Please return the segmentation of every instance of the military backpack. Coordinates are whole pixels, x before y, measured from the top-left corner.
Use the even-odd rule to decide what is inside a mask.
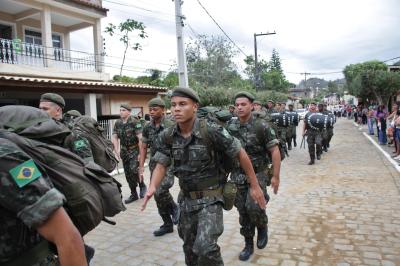
[[[87,116],[81,116],[74,119],[72,130],[72,134],[79,134],[86,138],[89,141],[93,156],[94,162],[99,165],[103,167],[107,172],[111,172],[117,167],[118,161],[113,151],[114,149],[112,142],[108,139],[106,137],[104,133],[104,129],[100,126],[96,120],[91,117]]]
[[[25,106],[6,106],[0,108],[0,136],[13,142],[26,153],[39,165],[46,171],[55,187],[66,197],[67,201],[64,207],[67,211],[70,217],[82,236],[96,227],[103,220],[112,224],[106,217],[112,217],[126,209],[122,202],[121,184],[106,172],[103,168],[92,162],[87,163],[77,155],[62,147],[63,141],[70,132],[64,125],[50,118],[48,114],[36,108]]]

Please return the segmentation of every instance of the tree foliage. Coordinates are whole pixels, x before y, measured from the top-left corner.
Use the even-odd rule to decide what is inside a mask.
[[[380,104],[387,104],[391,96],[395,95],[400,89],[400,73],[396,72],[388,72],[386,64],[380,61],[370,61],[362,63],[347,65],[343,71],[346,80],[346,83],[349,93],[362,99],[362,101],[375,100]]]
[[[124,52],[122,61],[120,69],[120,76],[122,76],[122,72],[128,48],[132,48],[134,50],[141,50],[142,48],[141,44],[137,41],[132,41],[138,38],[143,39],[147,37],[145,30],[145,25],[141,22],[131,19],[127,19],[127,20],[116,25],[109,23],[104,32],[108,34],[112,37],[115,35],[121,36],[119,40],[123,43],[124,47]],[[136,31],[138,31],[136,37],[132,37],[131,34]]]
[[[236,66],[233,60],[237,53],[237,51],[231,43],[221,36],[212,36],[200,35],[197,40],[187,45],[186,51],[188,74],[192,77],[193,81],[206,87],[225,86],[230,86],[233,80],[241,77],[236,70]]]

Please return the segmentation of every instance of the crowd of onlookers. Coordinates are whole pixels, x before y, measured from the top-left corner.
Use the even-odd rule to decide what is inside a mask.
[[[346,117],[349,119],[353,119],[359,125],[368,125],[368,131],[369,135],[376,135],[378,138],[378,143],[381,145],[389,145],[394,147],[393,156],[395,160],[400,160],[400,102],[397,102],[392,105],[390,112],[385,105],[371,105],[369,106],[361,104],[357,106],[353,106],[349,105],[345,106],[336,112],[334,113],[338,117]]]

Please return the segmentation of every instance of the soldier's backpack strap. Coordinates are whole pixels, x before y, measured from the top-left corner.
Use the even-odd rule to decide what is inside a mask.
[[[200,129],[199,127],[200,133],[205,142],[209,152],[213,150],[212,145],[212,143],[209,134],[208,130],[207,121],[207,120],[203,118],[199,120],[200,125]]]

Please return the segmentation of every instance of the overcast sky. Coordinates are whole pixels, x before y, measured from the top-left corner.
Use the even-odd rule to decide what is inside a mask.
[[[289,81],[297,83],[305,76],[296,73],[308,72],[319,73],[341,72],[346,65],[376,59],[381,61],[400,56],[400,0],[282,0],[278,1],[264,0],[199,0],[235,43],[248,55],[254,55],[254,33],[277,31],[275,35],[257,37],[259,57],[268,60],[274,47],[280,55],[284,71]],[[149,37],[143,41],[143,51],[129,51],[124,75],[133,76],[142,75],[147,68],[157,68],[164,71],[170,70],[177,60],[177,53],[175,31],[175,4],[170,0],[103,0],[103,6],[109,9],[108,17],[102,20],[103,29],[110,22],[116,24],[129,18],[144,22]],[[186,17],[184,32],[186,42],[196,38],[196,34],[219,35],[223,34],[201,7],[197,0],[185,0],[181,10]],[[123,47],[118,38],[105,35],[106,41],[106,64],[113,67],[107,67],[107,71],[113,75],[119,73],[118,66],[122,60]],[[73,33],[71,40],[73,49],[92,51],[92,42],[85,36],[91,36],[91,28]],[[341,73],[316,75],[310,76],[332,80],[343,77]],[[244,67],[244,55],[239,53],[236,60],[240,72]],[[396,60],[387,62],[394,63]]]

